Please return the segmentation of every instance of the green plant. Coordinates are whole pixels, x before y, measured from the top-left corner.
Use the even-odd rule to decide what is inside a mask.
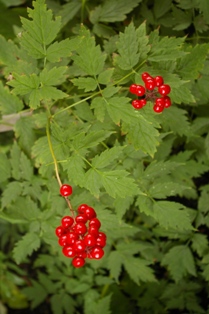
[[[209,70],[208,55],[209,45],[204,42],[208,35],[208,1],[148,1],[105,0],[101,1],[50,1],[36,0],[26,13],[22,7],[21,25],[14,22],[15,27],[0,37],[0,52],[1,80],[0,85],[1,135],[2,143],[0,153],[0,186],[2,193],[0,214],[2,258],[7,267],[1,283],[5,286],[0,294],[2,302],[13,308],[26,308],[29,302],[32,309],[42,305],[55,314],[70,313],[100,314],[119,313],[208,313],[207,303],[209,272],[208,230],[209,226],[209,187],[207,179],[209,168],[209,121],[208,104],[209,100],[208,79]],[[98,260],[88,260],[83,268],[72,267],[70,260],[62,254],[57,239],[62,231],[58,226],[62,217],[68,217],[82,203],[90,204],[95,210],[107,238],[104,257],[102,251],[93,253]],[[149,73],[153,77],[160,77],[171,87],[170,98],[173,105],[157,115],[150,100],[138,111],[131,104],[130,86],[144,84],[141,73]],[[64,182],[70,182],[73,192],[69,199],[59,191]],[[18,304],[10,302],[14,286],[21,300]],[[16,15],[20,0],[8,10]],[[12,2],[1,1],[4,13]],[[83,257],[77,256],[74,266],[81,266]],[[167,86],[161,94],[169,92]],[[13,284],[8,286],[7,276]]]

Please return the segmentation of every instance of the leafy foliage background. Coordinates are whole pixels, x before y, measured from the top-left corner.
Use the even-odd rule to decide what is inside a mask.
[[[208,182],[209,164],[209,71],[208,52],[209,2],[205,0],[162,0],[158,1],[140,0],[69,1],[41,0],[31,1],[17,0],[0,0],[0,77],[0,109],[1,113],[0,136],[0,187],[2,192],[0,218],[1,249],[0,256],[0,309],[1,313],[29,313],[29,306],[32,313],[83,313],[87,314],[132,313],[156,314],[171,313],[209,313],[208,302],[209,261],[208,239],[209,217],[209,186]],[[53,156],[50,151],[49,134],[62,181],[72,185],[74,192],[71,200],[75,210],[80,203],[87,203],[94,207],[102,224],[102,229],[109,237],[104,259],[90,262],[82,269],[73,269],[68,259],[62,256],[54,230],[68,210],[59,194],[59,187],[55,176]],[[150,103],[140,111],[135,111],[130,104],[132,100],[128,90],[132,82],[142,83],[140,74],[147,70],[151,75],[162,75],[171,88],[172,107],[159,115],[155,114]]]

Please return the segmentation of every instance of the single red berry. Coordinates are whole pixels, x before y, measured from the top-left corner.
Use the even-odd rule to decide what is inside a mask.
[[[97,227],[94,225],[92,226],[90,226],[88,230],[88,234],[91,234],[97,237],[99,232]]]
[[[59,237],[65,233],[65,228],[64,230],[63,226],[58,226],[55,230],[55,234]]]
[[[105,247],[106,243],[106,239],[105,239],[101,237],[97,237],[96,241],[96,245],[102,248]]]
[[[104,239],[105,241],[106,239],[107,238],[105,233],[103,232],[99,232],[97,237],[100,238]]]
[[[99,229],[101,226],[101,222],[98,220],[100,219],[94,218],[89,221],[89,226],[93,226],[94,225]]]
[[[103,249],[101,247],[97,246],[95,247],[91,250],[91,256],[95,259],[101,259],[103,257],[104,253]]]
[[[158,87],[162,85],[163,85],[164,81],[162,76],[157,76],[154,78],[156,86]]]
[[[169,85],[165,84],[162,85],[158,87],[158,91],[161,95],[165,96],[170,93],[171,89]]]
[[[72,226],[74,222],[74,219],[70,216],[67,216],[63,217],[61,221],[62,225],[62,227],[66,229]]]
[[[141,96],[143,96],[145,93],[145,88],[141,85],[137,85],[136,90],[136,95]]]
[[[85,251],[86,246],[84,242],[84,240],[77,240],[73,245],[73,249],[77,252],[81,252]]]
[[[75,220],[78,224],[78,222],[86,223],[88,219],[88,217],[84,214],[80,214],[76,216]]]
[[[96,217],[97,216],[95,211],[92,207],[88,206],[84,211],[84,212],[87,217],[89,221],[90,220]]]
[[[60,188],[60,194],[64,197],[70,196],[72,193],[72,188],[71,186],[67,184],[63,184]]]
[[[61,235],[58,241],[59,245],[62,246],[66,246],[67,244],[67,235],[65,234],[63,235]]]
[[[140,109],[144,106],[146,105],[146,99],[141,99],[139,100],[133,100],[132,102],[132,106],[136,109]]]
[[[150,78],[151,79],[146,80],[145,85],[145,87],[149,90],[153,90],[156,86],[155,80]]]
[[[157,113],[161,113],[164,109],[164,107],[158,105],[154,105],[153,110]]]
[[[144,72],[144,74],[143,72],[141,76],[143,81],[144,81],[145,83],[148,78],[152,78],[148,72]]]
[[[84,266],[85,265],[85,261],[83,257],[81,257],[77,256],[73,258],[72,263],[72,264],[75,268],[79,268]]]
[[[88,209],[88,205],[86,204],[82,204],[78,207],[78,211],[80,214],[84,214],[84,212],[86,209],[87,207]]]
[[[136,94],[136,90],[137,86],[136,84],[132,84],[129,88],[130,93],[135,94]]]
[[[69,246],[65,246],[62,250],[62,253],[67,257],[72,258],[76,255],[76,251],[72,248],[74,247]]]
[[[159,106],[164,108],[165,104],[165,100],[162,96],[161,98],[157,98],[155,101],[155,105]]]
[[[73,232],[69,232],[68,234],[67,232],[67,237],[66,242],[67,240],[67,244],[72,245],[74,244],[77,239],[78,241],[78,235]]]
[[[92,234],[87,234],[86,236],[85,234],[84,241],[84,242],[86,246],[90,246],[91,247],[96,245],[96,239],[94,235]]]
[[[165,103],[164,107],[167,108],[171,106],[171,100],[169,96],[165,96],[164,99]]]
[[[74,227],[74,232],[77,234],[81,235],[86,233],[87,229],[86,225],[83,223],[76,223]]]

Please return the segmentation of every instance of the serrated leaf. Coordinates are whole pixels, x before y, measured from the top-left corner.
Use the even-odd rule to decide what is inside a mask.
[[[208,240],[206,235],[202,234],[197,234],[197,233],[193,235],[192,240],[192,249],[197,252],[197,253],[201,258],[206,251],[207,251],[208,245]]]
[[[92,91],[94,91],[97,87],[97,81],[94,79],[90,77],[80,77],[77,79],[73,79],[71,80],[75,86],[76,86],[80,89],[84,89],[85,92]]]
[[[183,209],[184,205],[175,202],[165,201],[158,201],[153,204],[153,217],[158,221],[160,225],[167,229],[171,228],[174,229],[181,231],[186,230],[192,230],[193,228],[191,224],[190,219],[187,212]]]
[[[144,172],[143,177],[145,177],[145,179],[152,179],[161,175],[162,176],[173,172],[173,170],[174,170],[182,165],[181,163],[172,161],[157,161],[155,160],[148,165]]]
[[[94,24],[99,21],[104,22],[111,22],[122,21],[126,18],[126,14],[132,11],[134,7],[135,7],[142,1],[140,0],[131,0],[127,3],[122,0],[106,0],[102,6],[100,6],[96,7],[94,11],[91,13],[90,18],[91,22]]]
[[[82,151],[95,146],[97,145],[111,135],[111,132],[109,132],[102,130],[98,130],[100,131],[93,131],[86,134],[83,132],[74,137],[74,139],[72,145],[76,152]]]
[[[188,246],[183,245],[179,245],[170,249],[168,253],[166,253],[162,260],[162,265],[167,266],[173,279],[177,282],[182,279],[182,278],[188,274],[190,274],[194,276],[196,276],[196,271],[195,267],[194,258]]]
[[[135,283],[139,285],[140,282],[155,282],[156,280],[154,275],[153,274],[153,270],[147,266],[150,263],[146,261],[140,258],[139,258],[124,256],[123,262],[124,266],[130,277]]]
[[[179,195],[186,189],[191,189],[191,188],[185,185],[182,185],[178,183],[172,182],[164,182],[160,183],[157,183],[152,186],[151,187],[149,190],[149,194],[154,198],[163,199],[169,196],[178,195]]]
[[[62,27],[68,23],[69,21],[73,19],[73,18],[80,9],[82,4],[80,1],[74,1],[62,5],[61,8],[57,14],[57,15],[62,17],[61,18]]]
[[[2,197],[2,206],[3,208],[15,201],[20,194],[21,194],[22,190],[22,186],[21,182],[13,181],[15,182],[9,182],[5,189],[4,189]]]
[[[106,111],[105,106],[105,99],[101,97],[95,97],[92,102],[91,105],[91,109],[94,109],[94,114],[99,121],[103,122],[104,120]]]
[[[0,182],[3,182],[7,180],[10,176],[11,171],[11,167],[8,159],[6,155],[2,153],[0,153],[0,174],[1,172],[0,178]]]
[[[159,19],[161,17],[171,9],[172,0],[161,0],[160,2],[158,1],[154,3],[153,12],[155,16],[156,19]]]
[[[83,160],[81,156],[77,155],[72,155],[69,160],[66,161],[68,162],[62,163],[62,165],[63,169],[67,171],[68,176],[69,180],[73,180],[74,183],[80,186],[83,186],[84,179],[85,177],[85,173],[84,169],[86,168],[86,165]]]
[[[104,67],[104,63],[106,58],[105,54],[101,52],[101,48],[97,45],[96,47],[95,38],[91,36],[89,30],[88,30],[83,27],[82,27],[79,35],[81,39],[82,37],[82,44],[78,47],[77,51],[77,55],[75,55],[71,58],[75,61],[73,62],[86,73],[91,76],[95,76],[101,73]]]
[[[48,47],[46,53],[46,57],[48,61],[53,63],[62,61],[61,60],[61,58],[65,58],[71,56],[72,52],[72,51],[76,50],[78,46],[81,41],[81,39],[79,40],[76,38],[70,39],[68,38],[59,42],[55,42]]]
[[[97,314],[97,313],[104,314],[111,314],[110,308],[111,296],[112,295],[107,295],[109,296],[103,297],[103,298],[98,300],[94,307],[94,313]]]
[[[28,255],[30,256],[34,250],[37,250],[40,246],[40,239],[37,234],[33,233],[28,233],[22,237],[22,239],[17,242],[15,247],[13,251],[13,255],[16,262],[18,264],[21,262],[25,260],[25,259]]]
[[[121,272],[122,263],[121,254],[117,251],[111,251],[108,257],[108,268],[110,271],[110,275],[114,278],[117,283],[119,283],[119,281],[118,279]]]
[[[92,166],[98,169],[101,169],[106,167],[114,161],[121,155],[124,148],[119,146],[118,147],[114,147],[106,150],[99,155],[95,156],[93,160],[92,161]]]
[[[85,174],[84,187],[88,189],[94,196],[98,198],[100,193],[100,189],[102,185],[101,182],[101,178],[99,173],[93,169],[89,169]]]
[[[11,165],[12,177],[17,180],[19,180],[21,175],[20,172],[19,162],[21,153],[21,151],[18,145],[17,146],[17,142],[14,142],[14,143],[11,149],[11,156],[10,161]]]
[[[44,84],[42,85],[51,86],[51,85],[54,86],[59,85],[65,81],[66,79],[66,75],[64,75],[67,69],[67,67],[63,66],[59,66],[61,67],[53,67],[52,69],[48,70],[45,68],[40,74],[40,83]]]
[[[127,211],[129,210],[131,205],[133,202],[133,197],[126,197],[125,199],[123,198],[117,197],[114,202],[114,206],[116,214],[119,219],[123,219],[122,218],[126,212]]]
[[[22,178],[28,181],[31,181],[33,176],[33,168],[31,164],[31,162],[23,152],[22,151],[20,158],[20,162],[21,176]]]
[[[33,117],[20,117],[20,118],[16,123],[14,128],[16,137],[19,138],[19,144],[29,155],[30,153],[32,145],[33,146],[35,138],[34,129],[33,131],[34,124],[32,118]]]
[[[8,88],[5,88],[2,83],[1,81],[0,83],[0,109],[2,112],[2,114],[10,114],[18,112],[23,108],[23,104],[21,100],[17,97],[16,96],[11,94]]]
[[[190,130],[190,125],[188,121],[187,114],[188,113],[184,110],[176,107],[172,107],[168,109],[170,110],[165,110],[163,113],[162,121],[163,127],[164,127],[166,131],[170,131],[170,130],[176,134],[179,134],[180,136],[184,135],[188,135]]]
[[[17,60],[15,55],[17,52],[17,46],[11,40],[7,41],[6,40],[1,34],[0,37],[0,47],[4,47],[4,49],[0,49],[0,64],[7,65],[12,65],[16,64]]]
[[[23,28],[25,32],[22,33],[21,40],[21,45],[27,50],[28,54],[37,59],[42,58],[46,56],[46,46],[50,44],[56,37],[61,27],[61,18],[57,17],[53,21],[52,11],[46,8],[45,0],[38,0],[33,2],[34,9],[28,9],[28,15],[32,20],[27,19],[22,17],[21,20]]]
[[[32,303],[31,305],[32,309],[36,307],[43,302],[46,298],[48,294],[46,290],[42,285],[37,282],[33,280],[32,281],[32,286],[24,288],[23,291],[23,292],[28,298],[28,299],[32,301]]]
[[[105,84],[106,86],[109,82],[110,83],[112,75],[113,75],[114,69],[115,68],[110,68],[100,73],[98,77],[98,82],[101,84]]]

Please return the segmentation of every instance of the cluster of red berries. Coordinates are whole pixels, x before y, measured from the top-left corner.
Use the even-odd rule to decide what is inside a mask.
[[[66,257],[72,258],[72,265],[77,268],[84,266],[86,258],[93,259],[101,259],[104,254],[104,248],[106,244],[106,234],[100,231],[101,224],[100,220],[96,217],[96,213],[94,209],[86,204],[81,204],[78,208],[78,213],[76,217],[66,216],[61,219],[61,225],[56,228],[55,232],[59,239],[58,241],[59,245],[63,247],[62,252]],[[68,185],[63,185],[60,190],[61,195],[65,197],[69,196],[72,192],[72,188]],[[87,221],[88,225],[86,226]]]
[[[142,75],[142,80],[144,81],[145,85],[145,86],[134,84],[130,86],[129,90],[131,93],[141,97],[140,99],[136,99],[132,101],[132,106],[136,109],[140,109],[145,106],[148,100],[154,102],[153,110],[157,113],[163,112],[164,108],[167,108],[171,106],[171,100],[169,96],[166,96],[170,93],[171,89],[169,85],[165,84],[162,76],[158,76],[154,77],[150,76],[150,74],[146,72],[145,71]]]

